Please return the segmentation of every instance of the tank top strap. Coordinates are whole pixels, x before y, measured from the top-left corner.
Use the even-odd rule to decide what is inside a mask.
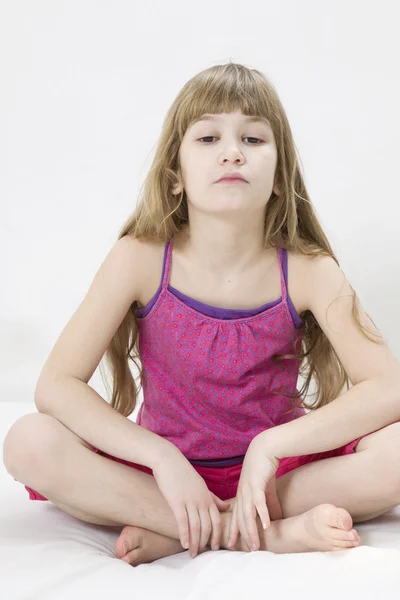
[[[282,297],[286,302],[287,298],[287,269],[288,271],[287,262],[287,250],[284,248],[278,248],[278,258],[280,267],[281,285]]]
[[[163,266],[162,279],[162,288],[167,288],[169,283],[169,277],[171,268],[172,256],[172,236],[167,242],[165,246]]]
[[[171,237],[167,242],[165,246],[163,266],[162,281],[162,288],[166,288],[168,287],[172,261],[172,256],[173,238]],[[280,269],[281,285],[282,297],[285,301],[287,298],[287,272],[288,268],[287,263],[287,250],[284,248],[278,248],[278,257]]]

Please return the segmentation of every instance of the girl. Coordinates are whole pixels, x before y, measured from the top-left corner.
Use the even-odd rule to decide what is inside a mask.
[[[196,75],[184,86],[168,112],[142,198],[95,277],[87,295],[57,341],[40,374],[34,397],[39,412],[25,416],[12,425],[4,443],[4,462],[9,473],[26,488],[33,500],[50,500],[64,511],[88,522],[123,528],[115,546],[116,556],[134,565],[190,548],[192,557],[208,545],[241,550],[266,549],[275,552],[293,552],[342,550],[360,543],[352,521],[365,521],[385,512],[400,502],[397,477],[400,406],[400,367],[347,281],[316,216],[301,173],[289,123],[275,89],[259,71],[230,63],[214,66]],[[114,379],[110,405],[87,384],[105,352]],[[140,358],[139,375],[145,398],[134,423],[130,418],[139,390],[129,368]],[[316,401],[305,411],[305,400],[312,380],[316,383]],[[301,391],[295,389],[300,372],[306,379]]]

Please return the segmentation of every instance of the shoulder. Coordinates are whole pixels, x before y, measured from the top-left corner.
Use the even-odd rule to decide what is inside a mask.
[[[296,253],[292,253],[292,259],[296,266],[297,272],[302,283],[303,295],[305,310],[309,310],[315,314],[321,307],[325,307],[339,296],[347,296],[352,294],[352,289],[345,275],[340,266],[332,256],[328,255],[317,255],[313,256]]]
[[[166,242],[142,238],[135,238],[130,234],[125,235],[120,241],[126,239],[125,245],[126,243],[127,252],[135,253],[137,263],[139,268],[142,267],[147,271],[156,263],[163,259]]]
[[[110,255],[114,260],[115,263],[119,263],[123,267],[130,269],[134,268],[137,273],[139,270],[146,258],[147,252],[147,244],[140,239],[132,236],[130,233],[117,240],[111,250]]]
[[[287,273],[288,292],[295,307],[297,312],[299,315],[305,311],[310,310],[309,301],[308,286],[306,282],[310,276],[311,266],[311,258],[292,249],[286,249],[287,261]]]
[[[364,381],[394,375],[396,390],[398,386],[399,368],[398,362],[391,352],[384,338],[362,306],[357,294],[357,310],[358,318],[354,319],[353,305],[356,292],[349,282],[345,274],[334,258],[328,255],[323,256],[307,257],[303,260],[307,302],[308,308],[313,314],[321,329],[331,344],[350,381],[353,386]],[[366,335],[365,331],[373,335],[375,340]]]
[[[134,300],[140,292],[142,284],[142,273],[144,270],[143,263],[146,259],[146,255],[143,245],[140,240],[130,235],[124,235],[115,242],[109,251],[96,274],[95,279],[100,281],[102,285],[110,289],[119,290],[119,293],[125,292],[132,295]]]
[[[148,278],[150,272],[157,272],[162,264],[166,242],[161,241],[135,237],[131,234],[127,234],[116,243],[121,245],[121,253],[126,253],[126,259],[130,262],[139,286],[139,293],[143,291],[143,286]]]

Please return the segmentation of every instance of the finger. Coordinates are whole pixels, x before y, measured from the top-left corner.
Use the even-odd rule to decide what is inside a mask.
[[[259,551],[260,544],[256,522],[257,513],[255,505],[255,501],[252,494],[251,494],[245,498],[244,503],[244,517],[248,536],[245,541],[251,550],[255,549]]]
[[[271,494],[266,494],[266,503],[268,507],[269,515],[269,521],[275,520],[279,520],[283,519],[283,514],[279,499],[276,490],[269,493]]]
[[[265,494],[260,494],[257,499],[256,504],[257,511],[261,521],[262,525],[265,530],[270,526],[271,522],[269,511],[269,506],[267,507],[265,498]]]
[[[198,507],[192,506],[187,506],[186,511],[187,509],[189,520],[190,542],[190,553],[193,558],[198,554],[199,543],[201,531],[201,523],[197,508]]]
[[[200,508],[199,512],[201,524],[200,539],[200,544],[199,549],[203,549],[207,546],[211,533],[212,528],[209,510],[208,508]]]
[[[236,501],[232,512],[232,516],[230,524],[228,542],[228,547],[232,547],[237,543],[238,535],[237,513],[237,501]]]
[[[250,546],[248,533],[246,525],[245,518],[243,510],[243,501],[241,493],[238,497],[238,512],[237,516],[238,528],[243,541],[249,546]]]
[[[189,526],[188,515],[184,504],[172,507],[173,511],[178,527],[179,535],[181,544],[184,548],[189,549]]]
[[[220,499],[219,497],[214,494],[215,493],[210,492],[211,495],[217,507],[220,511],[227,510],[230,508],[230,504],[228,501]]]
[[[210,543],[212,548],[218,550],[221,544],[222,528],[222,523],[218,508],[214,505],[212,505],[209,510],[209,512],[212,524],[212,531]]]

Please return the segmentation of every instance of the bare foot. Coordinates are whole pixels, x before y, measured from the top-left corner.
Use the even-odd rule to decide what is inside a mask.
[[[148,563],[161,558],[187,550],[182,547],[179,540],[165,536],[137,526],[125,526],[116,542],[114,548],[117,557],[134,566],[144,563]]]
[[[260,543],[260,550],[266,550],[276,553],[294,553],[318,551],[339,551],[360,545],[360,539],[356,530],[351,528],[353,524],[351,515],[344,508],[339,508],[331,504],[321,504],[300,515],[280,520],[272,521],[267,530],[263,530],[259,517],[257,517],[257,524]],[[240,539],[233,549],[245,550],[243,543]],[[228,513],[228,518],[231,519],[231,513]],[[342,520],[343,526],[338,520]]]
[[[262,528],[259,516],[257,522],[260,544],[260,550],[266,550],[276,553],[287,553],[342,550],[359,545],[360,539],[356,530],[352,528],[352,518],[346,510],[330,504],[322,504],[301,515],[271,522],[269,527],[265,532]],[[140,527],[132,526],[125,526],[115,544],[115,550],[117,557],[134,566],[144,563],[148,563],[167,556],[186,551],[177,539],[168,537]],[[232,547],[228,547],[228,538],[232,511],[225,511],[221,512],[222,528],[221,548],[232,550],[249,552],[249,548],[239,534],[237,543]],[[339,525],[338,518],[342,518],[343,526]],[[206,546],[205,551],[211,547]]]

